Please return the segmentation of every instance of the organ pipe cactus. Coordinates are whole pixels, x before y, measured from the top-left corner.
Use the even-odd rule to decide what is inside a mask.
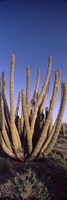
[[[15,55],[13,54],[11,59],[10,76],[10,109],[7,102],[6,93],[6,80],[5,82],[4,72],[2,72],[0,79],[0,144],[3,150],[8,156],[22,160],[33,160],[40,157],[49,155],[57,139],[60,130],[65,106],[67,93],[67,85],[64,83],[62,83],[61,98],[61,102],[58,114],[55,122],[53,125],[52,119],[54,107],[56,102],[59,90],[60,84],[60,70],[55,71],[55,78],[53,91],[51,100],[50,101],[50,107],[45,109],[45,115],[44,113],[45,103],[47,99],[49,90],[50,77],[51,73],[52,65],[52,58],[53,57],[49,56],[48,63],[48,68],[45,80],[42,88],[40,94],[38,90],[40,82],[40,70],[38,70],[36,83],[32,98],[30,101],[30,67],[28,64],[26,67],[26,75],[27,73],[26,80],[26,95],[24,90],[23,89],[19,92],[18,97],[17,105],[15,111],[14,100],[14,81],[15,61]],[[22,104],[21,111],[21,117],[18,116],[20,104],[20,99]],[[21,95],[21,100],[20,97],[20,93]]]

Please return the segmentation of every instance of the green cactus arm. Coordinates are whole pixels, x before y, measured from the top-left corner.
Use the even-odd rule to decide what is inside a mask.
[[[53,57],[49,56],[48,61],[48,68],[45,81],[41,91],[40,95],[39,95],[42,100],[42,98],[48,86],[50,78],[51,71],[52,65],[52,58]]]
[[[40,137],[37,143],[35,148],[30,157],[30,159],[34,159],[40,151],[44,142],[45,142],[47,135],[48,128],[51,120],[51,118],[53,111],[54,107],[58,94],[60,83],[60,74],[59,69],[57,72],[56,70],[55,78],[54,87],[51,101],[50,106],[49,113],[46,121],[42,132]]]
[[[15,55],[13,54],[11,59],[11,63],[10,78],[10,120],[11,134],[14,148],[15,154],[16,152],[18,157],[19,153],[19,152],[23,151],[22,150],[21,140],[20,139],[19,134],[15,125],[15,121],[14,106],[14,76],[15,62]]]
[[[49,137],[49,133],[50,134],[53,127],[53,115],[52,113],[50,124],[49,123],[48,135]],[[46,121],[48,116],[49,110],[48,106],[47,108],[46,106],[45,111],[46,112],[45,121]]]
[[[4,105],[6,111],[8,115],[9,120],[10,118],[10,113],[9,108],[6,97],[6,91],[5,90],[7,89],[3,89],[3,94],[2,92],[3,97]]]
[[[31,133],[33,137],[35,123],[37,115],[38,110],[43,98],[43,96],[45,92],[49,82],[51,72],[52,64],[52,58],[50,55],[48,62],[48,68],[47,72],[46,79],[43,86],[40,94],[38,100],[37,104],[35,108],[35,109],[32,120],[31,127]]]
[[[35,92],[38,93],[38,90],[40,82],[40,70],[38,69],[37,73],[37,77],[36,84],[34,93],[35,95]]]
[[[16,140],[14,144],[13,142],[13,148],[15,152],[17,158],[20,158],[18,159],[23,160],[24,156],[24,152],[21,142],[20,135],[15,125],[14,126],[15,134],[17,139]],[[15,145],[15,143],[16,143],[16,144]]]
[[[3,70],[1,75],[2,87],[3,91],[4,89],[5,97],[6,95],[6,87],[7,83],[5,79],[4,78],[4,72]]]
[[[23,133],[24,121],[23,111],[21,114],[21,133]]]
[[[7,101],[5,97],[5,95],[3,95],[4,108],[4,112],[6,121],[8,127],[10,127],[10,113]]]
[[[19,134],[21,137],[21,120],[19,116],[17,116],[15,120],[15,124]]]
[[[49,124],[49,128],[48,137],[50,135],[53,127],[53,117],[51,117],[50,126]],[[53,115],[52,114],[52,116],[53,116]]]
[[[27,71],[26,75],[27,73],[26,84],[26,102],[27,106],[28,114],[30,113],[30,66],[28,64],[26,67],[26,73]]]
[[[15,120],[14,109],[14,77],[15,63],[15,55],[13,54],[11,58],[11,62],[10,75],[10,118],[11,124],[11,128],[14,132],[14,128],[13,125]]]
[[[5,126],[5,120],[4,111],[3,100],[1,98],[1,110],[2,120],[1,118],[2,122],[2,134],[4,141],[6,145],[12,153],[13,153],[11,145],[10,140],[7,134]]]
[[[8,118],[10,118],[10,114],[8,105],[6,97],[6,87],[7,83],[5,79],[4,81],[4,73],[3,71],[1,75],[2,89],[2,93],[4,104],[4,108],[6,109],[4,109],[8,116]]]
[[[17,107],[16,105],[15,116],[15,120],[18,115],[20,102],[20,91],[18,94]]]
[[[24,121],[23,110],[23,106],[22,93],[22,89],[21,91],[21,134],[23,133]]]
[[[31,101],[32,105],[35,103],[36,103],[38,96],[38,90],[40,82],[40,70],[38,70],[37,73],[37,78],[35,88],[33,96]]]
[[[6,97],[5,93],[6,92],[2,90],[2,94],[4,106],[4,111],[6,124],[9,128],[10,126],[10,113],[9,108]]]
[[[43,113],[45,104],[48,96],[49,87],[49,83],[46,90],[46,91],[43,97],[42,102],[40,106],[40,113]]]
[[[21,136],[21,120],[22,119],[18,118],[18,126],[17,124],[18,128],[18,131]]]
[[[9,133],[10,130],[10,114],[9,107],[7,101],[6,94],[6,90],[2,84],[3,88],[2,86],[2,96],[3,102],[4,116],[5,126],[7,129]]]
[[[4,95],[6,99],[6,94],[7,82],[8,81],[4,80],[3,85]],[[9,109],[9,108],[8,107],[8,109]]]
[[[6,145],[5,143],[2,135],[0,131],[0,144],[2,148],[6,154],[13,158],[15,158],[15,154],[11,152],[13,151],[10,151],[10,150]]]
[[[42,153],[46,156],[50,153],[52,149],[55,144],[60,130],[63,116],[66,103],[67,95],[67,85],[64,83],[62,83],[62,94],[61,101],[60,110],[58,116],[56,125],[54,133],[52,138],[51,139],[49,144],[46,149],[44,147],[44,153]]]
[[[22,94],[23,106],[23,112],[25,123],[27,133],[27,137],[28,151],[29,155],[32,151],[32,140],[31,131],[29,123],[28,115],[26,101],[24,91],[25,90],[22,90]]]

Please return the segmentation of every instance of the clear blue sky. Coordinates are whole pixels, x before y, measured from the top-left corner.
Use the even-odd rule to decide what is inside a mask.
[[[37,70],[39,68],[41,73],[40,90],[42,86],[44,81],[47,70],[48,60],[48,55],[52,55],[53,59],[53,63],[51,77],[50,88],[49,97],[46,106],[48,105],[49,107],[49,100],[51,97],[55,72],[58,68],[61,70],[61,82],[67,82],[67,0],[0,0],[0,75],[2,70],[6,71],[5,72],[5,78],[7,79],[8,83],[7,95],[8,101],[9,103],[9,84],[10,68],[10,64],[11,54],[15,52],[16,58],[15,83],[15,104],[18,94],[19,90],[26,87],[26,64],[30,64],[31,74],[31,96],[34,89],[35,83],[36,82]],[[58,111],[60,101],[61,89],[59,92],[59,96],[55,107],[54,114],[54,120]],[[66,116],[67,108],[67,104],[66,107],[64,116],[63,121],[67,121],[67,114]]]

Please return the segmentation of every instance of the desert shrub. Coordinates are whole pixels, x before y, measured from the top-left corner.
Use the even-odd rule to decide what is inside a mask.
[[[38,199],[43,200],[48,200],[52,199],[50,198],[48,190],[43,181],[42,183],[38,178],[36,174],[36,173],[33,172],[31,168],[30,167],[27,171],[22,174],[19,174],[18,171],[13,179],[10,179],[5,183],[1,185],[0,186],[0,191],[1,195],[4,195],[4,191],[6,191],[7,195],[9,190],[11,194],[16,194],[16,197],[20,196],[21,197],[24,199],[30,198],[31,197],[40,200]]]

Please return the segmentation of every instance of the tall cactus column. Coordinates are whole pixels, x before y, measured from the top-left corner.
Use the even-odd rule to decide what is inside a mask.
[[[12,55],[11,63],[10,78],[10,119],[11,133],[13,144],[15,153],[17,156],[18,157],[19,156],[20,158],[20,152],[22,152],[21,140],[20,139],[17,129],[15,125],[15,119],[14,104],[14,76],[15,62],[15,55]]]
[[[30,66],[28,64],[26,67],[27,73],[26,86],[26,101],[28,114],[29,116],[30,110]]]

